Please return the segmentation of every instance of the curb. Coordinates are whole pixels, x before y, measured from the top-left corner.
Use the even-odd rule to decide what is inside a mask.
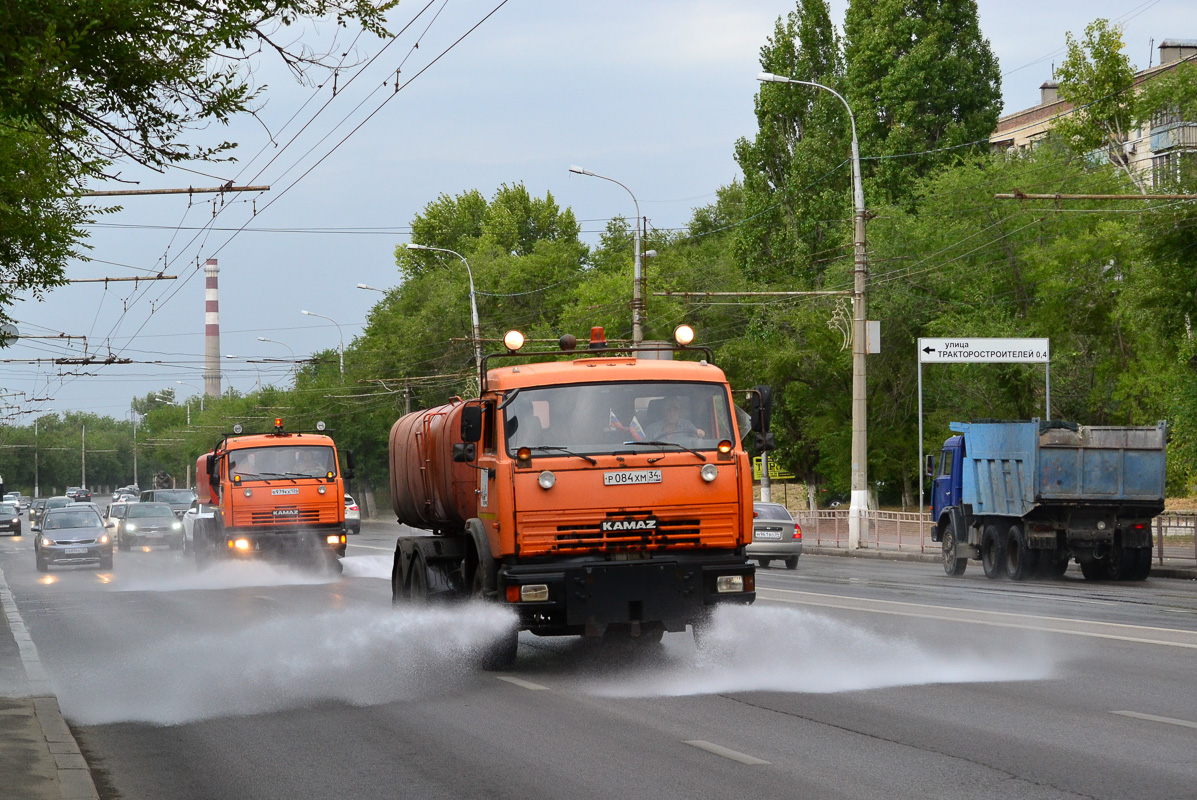
[[[35,646],[21,617],[13,596],[0,569],[0,603],[12,636],[17,645],[28,688],[28,697],[15,699],[31,707],[33,727],[41,734],[32,745],[38,752],[39,772],[58,786],[58,796],[64,800],[98,800],[98,794],[88,766],[73,735],[61,713],[57,698],[52,691]]]
[[[891,551],[861,548],[854,551],[846,549],[804,545],[803,552],[815,555],[871,559],[877,559],[940,564],[942,558],[937,554]],[[1177,567],[1153,563],[1149,577],[1158,578],[1189,580],[1197,580],[1197,567]],[[1079,569],[1076,565],[1070,565],[1070,571],[1075,571]]]

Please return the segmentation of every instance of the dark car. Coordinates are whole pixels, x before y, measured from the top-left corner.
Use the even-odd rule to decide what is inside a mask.
[[[31,530],[35,531],[39,529],[41,520],[48,511],[55,508],[64,508],[73,506],[75,502],[73,499],[64,495],[50,497],[42,501],[42,506],[39,511],[38,518],[35,523],[31,514]]]
[[[32,529],[36,530],[36,524],[41,515],[44,511],[47,502],[45,498],[39,498],[32,501],[29,510],[29,523]]]
[[[102,569],[113,569],[113,550],[111,537],[105,528],[99,514],[91,507],[72,507],[47,508],[41,522],[41,531],[35,538],[35,552],[37,569],[43,573],[52,565],[95,565]]]
[[[171,549],[182,549],[184,538],[183,524],[175,515],[174,511],[168,504],[160,502],[128,503],[123,517],[120,517],[114,530],[119,547],[123,552],[139,545],[169,545]]]
[[[0,533],[7,533],[18,536],[21,535],[22,527],[19,508],[15,503],[7,502],[0,504]]]
[[[746,549],[746,554],[749,558],[757,561],[762,568],[768,567],[773,559],[784,559],[787,569],[796,569],[802,550],[802,536],[800,527],[785,506],[774,503],[754,502],[753,541]]]
[[[65,496],[69,497],[77,502],[90,502],[92,499],[92,494],[86,487],[68,487]]]
[[[195,492],[189,489],[154,489],[142,491],[140,498],[142,503],[165,503],[169,505],[176,516],[180,518],[190,508],[191,504],[196,498]]]

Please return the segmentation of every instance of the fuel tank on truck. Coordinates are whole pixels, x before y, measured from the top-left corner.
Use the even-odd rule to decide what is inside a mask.
[[[460,442],[460,416],[464,403],[458,399],[448,404],[405,415],[395,422],[390,432],[389,447],[391,493],[393,507],[399,522],[418,528],[439,531],[460,530],[467,519],[476,516],[478,470],[471,465],[453,462],[453,445]]]

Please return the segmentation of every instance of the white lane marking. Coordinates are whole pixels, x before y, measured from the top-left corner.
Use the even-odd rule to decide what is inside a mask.
[[[683,743],[719,756],[748,765],[769,765],[770,762],[702,740],[683,741]]]
[[[1129,711],[1110,711],[1111,714],[1137,719],[1197,729],[1197,722],[1152,715]]]
[[[37,697],[54,695],[48,683],[48,677],[38,655],[37,649],[21,617],[13,595],[6,582],[2,568],[0,570],[0,607],[8,620],[10,631],[18,647],[18,651],[25,673],[30,696]]]
[[[1197,633],[1183,630],[1090,621],[1083,620],[965,609],[935,608],[917,604],[894,601],[872,600],[779,589],[757,588],[757,596],[780,602],[856,611],[931,619],[1088,637],[1193,649],[1197,649]],[[1129,634],[1140,631],[1175,637],[1181,641]],[[1078,626],[1070,628],[1064,625]]]
[[[346,546],[354,548],[378,550],[392,553],[395,551],[395,547],[383,547],[359,544],[354,543],[350,543]]]
[[[547,690],[550,688],[545,686],[528,681],[513,677],[505,676],[496,676],[498,680],[504,681],[523,688],[531,690]]]

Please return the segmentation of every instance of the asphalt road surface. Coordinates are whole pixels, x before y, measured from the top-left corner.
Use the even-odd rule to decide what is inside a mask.
[[[714,652],[698,654],[689,634],[668,634],[660,645],[635,646],[521,636],[518,664],[507,674],[476,670],[470,652],[487,641],[502,612],[490,607],[391,608],[388,578],[397,526],[367,523],[351,541],[341,577],[257,564],[230,564],[199,572],[188,557],[166,549],[118,553],[114,570],[65,569],[36,573],[30,537],[0,539],[0,565],[104,798],[520,798],[1048,798],[1190,798],[1197,794],[1197,584],[1153,578],[1142,584],[1094,584],[1071,578],[1043,583],[990,582],[977,571],[947,579],[938,565],[804,555],[797,571],[759,570],[757,605],[723,615]]]

